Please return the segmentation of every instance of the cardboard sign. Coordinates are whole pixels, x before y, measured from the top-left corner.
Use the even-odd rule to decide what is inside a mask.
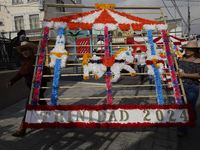
[[[125,128],[132,127],[171,127],[186,126],[190,125],[191,126],[195,126],[195,121],[191,106],[190,104],[179,105],[175,104],[171,105],[159,105],[154,105],[92,105],[94,106],[88,105],[75,105],[77,106],[69,105],[60,105],[55,107],[47,105],[45,106],[35,106],[27,105],[27,110],[25,122],[24,126],[27,128],[79,128],[83,127],[88,128],[118,128],[127,127]]]

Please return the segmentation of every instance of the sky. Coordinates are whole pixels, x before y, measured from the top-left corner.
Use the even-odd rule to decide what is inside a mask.
[[[164,0],[166,6],[170,6],[172,7],[168,7],[169,13],[167,10],[165,6],[164,5],[162,0],[82,0],[82,4],[85,5],[93,5],[96,3],[113,3],[117,6],[162,6],[163,12],[165,16],[168,16],[168,19],[176,19],[181,18],[180,16],[173,6],[172,2],[168,0]],[[190,18],[191,24],[191,29],[190,33],[193,34],[200,34],[200,17],[199,13],[200,5],[200,0],[190,0],[189,5],[190,3],[190,12],[191,20]],[[181,0],[177,1],[176,2],[177,6],[178,6],[181,13],[185,21],[188,22],[188,2],[180,1]],[[153,14],[149,15],[145,14],[140,15],[134,14],[133,15],[144,18],[148,19],[152,19],[161,17],[161,15]],[[183,24],[183,31],[186,35],[188,32],[188,31],[184,23]],[[121,10],[117,9],[117,11],[129,12],[133,12],[137,10]],[[83,9],[83,11],[89,11],[93,9],[91,9]],[[191,2],[193,1],[199,1],[197,2]],[[169,14],[170,11],[171,15]],[[152,11],[155,12],[155,10]],[[171,16],[172,14],[173,18]]]

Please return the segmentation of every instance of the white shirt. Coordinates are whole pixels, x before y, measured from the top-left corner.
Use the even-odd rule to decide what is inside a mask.
[[[144,58],[147,57],[147,54],[136,54],[135,57],[137,60],[137,62],[141,63],[139,62],[144,63],[145,63],[146,59]],[[142,65],[142,66],[147,64],[136,64],[138,65]],[[140,52],[143,53],[145,52]]]

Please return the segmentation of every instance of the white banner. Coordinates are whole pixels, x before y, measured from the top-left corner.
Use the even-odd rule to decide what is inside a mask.
[[[68,111],[58,110],[50,111],[46,111],[48,110],[42,111],[28,110],[26,116],[26,122],[29,123],[52,123],[57,122],[61,123],[78,122],[88,123],[92,122],[99,123],[139,123],[137,122],[144,123],[165,123],[169,122],[176,123],[185,123],[189,121],[188,109],[146,109],[142,110],[138,109],[131,110],[125,109],[117,109],[115,110],[106,110],[96,111],[86,110]]]

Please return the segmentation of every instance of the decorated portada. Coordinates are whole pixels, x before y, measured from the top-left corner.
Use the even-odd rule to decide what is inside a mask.
[[[77,128],[81,127],[90,128],[95,128],[146,127],[156,127],[195,126],[195,121],[191,106],[188,104],[182,104],[178,80],[176,73],[171,51],[170,42],[167,33],[167,24],[134,16],[123,12],[116,11],[117,6],[114,4],[95,4],[94,8],[97,9],[87,12],[79,13],[75,15],[68,15],[43,21],[44,35],[39,50],[39,56],[38,67],[35,76],[36,79],[33,86],[33,93],[30,97],[30,104],[27,105],[27,109],[26,120],[24,126],[27,128]],[[104,77],[107,91],[106,95],[107,103],[100,105],[57,105],[60,73],[60,68],[65,68],[69,53],[65,50],[65,39],[64,30],[89,30],[91,34],[92,30],[104,32],[103,43],[104,55],[98,56],[90,50],[83,54],[82,53],[83,79],[88,80],[91,78],[99,79]],[[145,31],[148,38],[148,43],[146,43],[147,51],[147,58],[144,63],[147,65],[148,71],[148,75],[154,76],[155,82],[157,104],[143,105],[133,105],[123,104],[117,105],[113,103],[114,99],[112,91],[112,83],[116,82],[120,79],[122,69],[128,71],[129,75],[133,76],[137,75],[136,70],[126,63],[134,63],[134,57],[133,48],[130,46],[125,46],[112,53],[112,31],[118,30],[125,31],[131,29],[134,31]],[[50,102],[50,105],[42,106],[38,106],[40,84],[42,75],[39,66],[43,64],[45,54],[44,51],[48,39],[49,29],[56,28],[58,32],[55,45],[49,54],[51,60],[49,64],[54,70],[52,89],[52,94]],[[165,73],[166,61],[168,62],[170,76],[173,89],[174,90],[175,104],[165,104],[164,97],[162,91],[163,85],[162,87],[161,75]],[[153,31],[157,31],[161,33],[163,41],[163,48],[165,55],[165,61],[157,50],[157,47],[153,40]],[[72,36],[76,37],[79,33],[78,31],[76,34],[70,33]],[[92,40],[90,40],[88,47],[92,47]],[[75,55],[77,53],[76,44],[74,48]]]

